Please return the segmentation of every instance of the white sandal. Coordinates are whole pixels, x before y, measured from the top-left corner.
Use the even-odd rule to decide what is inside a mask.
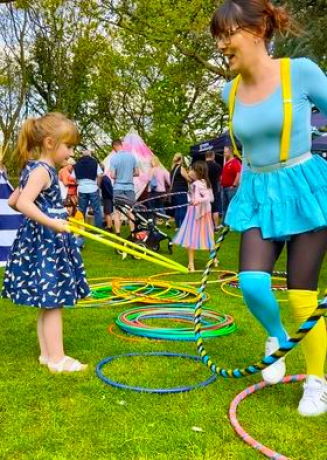
[[[48,365],[49,361],[48,357],[47,357],[40,355],[38,358],[40,364],[43,365]]]
[[[50,371],[51,372],[55,373],[70,372],[77,372],[86,370],[88,366],[75,359],[68,356],[64,356],[62,360],[57,363],[54,363],[48,362],[48,367]]]

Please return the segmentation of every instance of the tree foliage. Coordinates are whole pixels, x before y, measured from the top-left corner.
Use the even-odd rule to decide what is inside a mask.
[[[210,17],[217,5],[217,1],[187,0],[23,0],[18,0],[13,4],[0,6],[0,17],[6,18],[7,26],[2,28],[3,52],[0,56],[1,73],[0,84],[0,126],[5,143],[13,142],[13,134],[24,117],[52,110],[59,110],[76,120],[82,132],[85,143],[103,148],[104,155],[107,147],[100,142],[103,133],[110,137],[123,136],[132,128],[136,129],[155,152],[168,160],[176,150],[188,151],[189,145],[199,140],[219,134],[225,126],[226,112],[219,96],[219,89],[229,76],[226,64],[218,52],[209,32]],[[324,1],[288,0],[287,4],[294,10],[296,19],[306,26],[302,37],[280,36],[274,43],[274,55],[310,56],[327,70],[325,47],[327,35],[324,23],[327,7]],[[13,40],[12,30],[18,32]]]

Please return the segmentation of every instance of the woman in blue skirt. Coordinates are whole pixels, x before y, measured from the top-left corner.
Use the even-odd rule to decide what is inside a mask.
[[[233,229],[242,233],[241,239],[239,280],[245,302],[252,313],[260,322],[268,334],[265,350],[266,355],[270,355],[288,339],[280,317],[279,307],[271,291],[271,275],[275,264],[285,244],[287,248],[287,282],[289,299],[296,322],[301,325],[316,308],[318,303],[318,277],[327,247],[327,161],[316,155],[311,155],[311,111],[313,103],[327,116],[327,78],[317,65],[305,58],[288,61],[292,95],[288,100],[283,99],[283,87],[281,75],[281,60],[272,58],[266,50],[275,32],[293,32],[296,26],[284,7],[276,7],[268,0],[225,0],[224,4],[216,11],[212,19],[211,30],[219,49],[228,61],[231,71],[239,75],[235,80],[226,84],[222,93],[225,104],[230,104],[234,90],[232,125],[233,132],[243,145],[243,170],[240,188],[230,204],[225,223]],[[324,369],[326,354],[326,328],[325,321],[322,317],[313,329],[301,342],[307,366],[307,376],[298,410],[304,416],[318,415],[327,412],[327,384],[324,377]],[[288,156],[281,156],[281,141],[284,125],[284,102],[292,104],[292,118]],[[263,379],[269,383],[277,383],[285,376],[285,361],[281,359],[263,371]]]

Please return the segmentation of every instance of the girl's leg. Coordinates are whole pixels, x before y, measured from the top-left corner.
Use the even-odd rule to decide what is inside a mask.
[[[195,268],[194,267],[194,249],[189,248],[187,249],[188,253],[188,269],[190,272],[194,272]]]
[[[45,310],[41,309],[40,309],[38,313],[37,326],[37,331],[38,339],[40,350],[40,355],[39,360],[41,364],[47,364],[49,357],[49,353],[46,342],[43,329],[43,323]]]
[[[289,300],[293,310],[295,322],[299,325],[305,321],[312,313],[316,308],[318,304],[318,293],[317,289],[320,269],[327,249],[327,229],[319,232],[311,232],[293,237],[288,245],[288,289]],[[327,385],[324,379],[324,369],[326,357],[327,340],[326,335],[326,324],[324,318],[320,318],[317,324],[300,343],[305,357],[307,369],[307,380],[304,386],[304,393],[299,405],[299,412],[303,415],[318,415],[327,411]]]
[[[240,267],[239,280],[244,300],[250,311],[267,332],[269,336],[266,342],[265,354],[270,355],[286,340],[287,335],[281,321],[279,306],[271,290],[271,275],[274,265],[280,254],[283,248],[283,243],[262,239],[261,231],[257,228],[253,228],[243,234],[240,249]],[[285,373],[285,364],[283,359],[265,369],[262,373],[264,380],[269,383],[276,383],[282,379]]]
[[[71,372],[82,371],[86,369],[87,365],[82,364],[77,360],[65,355],[64,353],[63,338],[62,315],[62,308],[54,308],[52,309],[44,310],[43,327],[43,331],[49,356],[48,361],[48,368],[54,372]]]
[[[48,353],[49,362],[54,363],[61,361],[64,357],[63,337],[62,328],[62,308],[44,309],[43,320],[43,332],[45,340]]]

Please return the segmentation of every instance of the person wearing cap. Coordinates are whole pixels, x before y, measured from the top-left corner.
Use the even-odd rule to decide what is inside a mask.
[[[240,181],[241,168],[241,164],[239,160],[234,157],[233,148],[231,142],[227,142],[224,148],[224,165],[222,171],[221,180],[221,184],[223,223],[228,209],[229,204],[236,192]]]
[[[92,150],[85,150],[82,152],[82,156],[76,163],[74,170],[75,176],[77,181],[78,203],[79,208],[85,217],[88,206],[92,207],[94,214],[95,226],[99,228],[103,228],[103,216],[100,203],[99,183],[101,179],[103,172],[97,161],[92,155]]]

